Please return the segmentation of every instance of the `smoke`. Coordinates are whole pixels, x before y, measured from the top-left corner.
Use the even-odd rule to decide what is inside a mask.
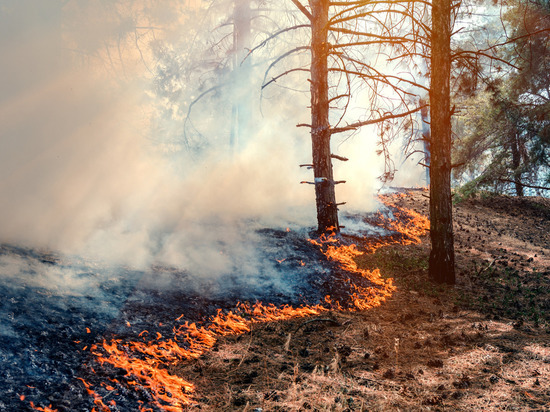
[[[251,120],[234,150],[229,149],[230,110],[219,103],[240,96],[257,96],[261,70],[246,80],[250,94],[230,88],[210,94],[194,107],[190,139],[185,142],[183,122],[189,102],[213,85],[204,80],[202,67],[226,81],[228,68],[217,64],[213,56],[195,62],[197,47],[186,44],[208,30],[191,6],[199,1],[163,0],[1,0],[0,5],[0,54],[3,60],[0,81],[0,290],[5,298],[0,308],[0,365],[8,379],[0,387],[8,393],[20,393],[20,388],[32,387],[34,395],[25,399],[43,405],[55,399],[72,399],[82,392],[74,388],[74,376],[86,361],[84,348],[101,339],[97,334],[107,330],[139,333],[162,320],[168,336],[177,315],[202,317],[220,307],[219,301],[266,299],[276,304],[318,301],[333,284],[333,270],[305,241],[308,231],[316,225],[314,188],[298,182],[312,179],[312,171],[298,166],[312,161],[309,130],[295,125],[308,122],[308,95],[276,87],[265,93],[262,118],[256,100],[240,113]],[[348,163],[335,163],[335,178],[349,182],[337,187],[337,197],[359,211],[376,207],[373,195],[381,169],[372,138],[355,137],[344,142],[335,141],[334,152],[350,158]],[[307,78],[303,77],[300,88],[308,90]],[[227,27],[220,18],[215,25]]]
[[[82,2],[49,2],[48,6],[28,1],[8,1],[1,6],[0,37],[4,75],[0,82],[0,242],[46,248],[141,269],[157,264],[179,267],[206,278],[224,275],[233,269],[252,276],[262,264],[253,249],[259,240],[254,230],[265,227],[300,229],[316,226],[313,186],[298,184],[303,180],[311,180],[311,172],[297,166],[312,161],[308,130],[294,126],[307,120],[307,95],[287,95],[264,102],[264,115],[247,130],[246,143],[233,153],[229,151],[223,134],[198,155],[179,150],[167,152],[160,136],[155,135],[159,103],[151,93],[154,76],[155,55],[147,48],[161,37],[168,41],[188,31],[190,27],[178,27],[182,20],[149,5],[146,0],[130,2],[128,8],[119,2],[106,5],[91,0]],[[346,163],[335,162],[335,179],[349,181],[337,188],[338,201],[347,201],[352,210],[371,210],[377,206],[373,194],[379,186],[376,178],[382,171],[381,161],[375,154],[375,138],[359,135],[342,142],[336,141],[334,151],[351,159]],[[217,108],[205,103],[194,115],[209,123],[208,132],[225,129],[224,119],[218,117]],[[144,13],[148,13],[148,24],[165,25],[166,31],[149,31],[138,37],[135,27],[140,26]]]

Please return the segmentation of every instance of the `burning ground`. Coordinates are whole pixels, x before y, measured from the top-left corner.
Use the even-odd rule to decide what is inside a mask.
[[[550,408],[550,328],[548,283],[550,272],[549,205],[547,199],[495,197],[468,201],[455,206],[458,277],[459,285],[454,289],[433,285],[427,280],[428,238],[424,235],[420,244],[412,243],[412,236],[355,258],[359,267],[378,267],[385,277],[393,277],[397,287],[390,298],[380,306],[360,312],[330,311],[308,318],[254,325],[249,332],[220,338],[211,350],[199,359],[174,365],[171,370],[192,380],[196,385],[197,410],[330,411],[390,410],[528,410],[541,411]],[[427,213],[427,191],[414,191],[390,200],[400,206],[409,207],[423,214]],[[372,250],[371,244],[363,243],[358,247]]]
[[[165,369],[182,361],[200,358],[222,336],[250,331],[254,324],[321,314],[332,308],[359,310],[378,305],[393,289],[391,280],[382,280],[378,271],[357,270],[352,258],[359,253],[353,246],[341,245],[330,238],[311,241],[306,231],[259,228],[246,235],[255,259],[242,259],[246,254],[239,254],[240,267],[230,259],[226,273],[211,278],[173,267],[158,265],[143,271],[27,248],[5,245],[1,247],[2,291],[6,298],[2,303],[1,360],[6,379],[0,384],[2,410],[151,410],[180,410],[183,406],[195,403],[193,383]],[[222,255],[226,247],[221,242],[218,246]],[[374,234],[381,229],[372,228]]]
[[[307,233],[268,229],[257,230],[266,262],[278,271],[266,271],[257,282],[229,275],[202,285],[188,273],[164,265],[142,272],[126,269],[125,281],[115,280],[121,268],[104,268],[95,263],[5,245],[2,249],[2,265],[15,273],[3,304],[3,331],[12,331],[11,337],[3,333],[2,361],[7,378],[2,385],[2,407],[6,410],[50,410],[143,411],[199,409],[204,410],[484,410],[520,409],[545,410],[550,400],[548,314],[549,203],[541,199],[519,200],[507,198],[481,199],[460,204],[456,209],[458,288],[435,287],[425,279],[429,247],[426,235],[426,192],[419,190],[384,198],[389,207],[368,216],[347,216],[347,222],[362,220],[361,230],[336,242],[331,238],[308,241]],[[44,277],[44,266],[51,268],[47,273],[70,272],[82,281],[84,291],[91,277],[100,286],[98,293],[57,294],[46,288],[47,278],[30,284],[16,283],[17,271]],[[156,278],[164,281],[165,288],[154,288]],[[238,304],[246,300],[263,304]],[[270,285],[269,274],[278,274]]]

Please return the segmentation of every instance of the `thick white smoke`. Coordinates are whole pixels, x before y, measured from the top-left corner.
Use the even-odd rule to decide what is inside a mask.
[[[110,6],[90,0],[77,2],[55,2],[9,1],[0,6],[0,51],[3,57],[3,75],[0,79],[0,242],[47,248],[139,268],[158,263],[177,266],[205,276],[216,276],[239,264],[244,272],[254,272],[258,265],[252,252],[255,241],[253,229],[266,226],[299,228],[316,226],[313,186],[298,184],[302,180],[311,180],[311,172],[297,166],[312,161],[308,130],[294,125],[308,120],[307,96],[289,92],[277,101],[269,100],[242,150],[230,155],[224,144],[201,153],[200,158],[158,150],[158,137],[152,134],[153,103],[149,91],[153,80],[154,58],[136,29],[141,23],[137,16],[147,12],[158,25],[165,24],[169,29],[149,32],[149,41],[164,36],[185,36],[190,27],[178,27],[179,21],[171,14],[162,12],[162,4],[147,9],[148,1],[113,2]],[[344,165],[335,161],[335,177],[349,182],[337,188],[338,201],[347,201],[352,209],[363,210],[376,207],[373,195],[379,184],[376,179],[382,171],[381,160],[375,154],[375,137],[363,134],[336,145],[334,151],[351,159]],[[216,119],[216,107],[201,107],[209,117]]]

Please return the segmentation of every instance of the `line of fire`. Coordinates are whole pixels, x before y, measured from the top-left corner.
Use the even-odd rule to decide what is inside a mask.
[[[248,411],[497,410],[513,399],[512,409],[546,410],[550,404],[546,383],[550,383],[547,300],[550,260],[548,184],[550,180],[550,8],[547,0],[65,0],[39,3],[22,0],[0,2],[0,49],[3,59],[0,81],[0,395],[0,411],[179,412],[198,409]],[[497,388],[494,397],[482,404],[491,388]]]
[[[79,402],[93,404],[90,410],[100,412],[123,410],[156,411],[182,411],[197,404],[198,400],[194,396],[196,389],[194,383],[170,370],[174,365],[199,359],[206,352],[212,350],[221,336],[247,334],[256,325],[293,319],[325,316],[333,311],[364,311],[380,305],[391,295],[395,288],[391,278],[384,277],[378,269],[367,270],[358,268],[354,258],[365,253],[373,253],[379,248],[395,244],[416,244],[429,230],[429,219],[412,210],[398,207],[393,201],[395,197],[404,196],[399,194],[387,195],[382,198],[386,208],[369,216],[370,222],[381,229],[381,234],[362,239],[361,251],[353,241],[358,238],[351,236],[337,237],[335,231],[313,239],[306,239],[299,252],[307,254],[283,257],[276,264],[288,267],[302,277],[308,276],[306,272],[319,270],[313,262],[301,260],[293,264],[298,258],[315,260],[324,259],[325,268],[329,268],[328,277],[331,293],[321,297],[325,288],[316,291],[319,303],[311,304],[281,305],[260,302],[237,302],[232,308],[230,300],[222,301],[224,308],[212,308],[216,313],[209,316],[200,315],[190,316],[201,319],[194,322],[187,320],[194,310],[164,322],[151,323],[148,329],[138,333],[131,320],[111,328],[120,330],[115,336],[89,345],[83,342],[76,342],[80,350],[87,354],[88,361],[80,367],[76,379],[84,388],[90,399]],[[303,242],[286,229],[277,234],[284,242]],[[51,412],[61,410],[52,405],[36,406],[31,400],[30,405],[35,410]],[[141,310],[131,303],[126,304],[134,317]],[[308,275],[319,276],[319,272]],[[149,310],[155,310],[153,303]]]

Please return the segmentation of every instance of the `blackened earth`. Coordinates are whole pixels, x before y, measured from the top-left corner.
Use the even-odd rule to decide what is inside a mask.
[[[93,400],[79,378],[92,382],[98,379],[97,373],[108,373],[114,377],[127,373],[116,368],[96,370],[89,349],[92,344],[115,338],[136,339],[142,331],[170,336],[176,317],[182,321],[205,322],[220,309],[232,309],[238,301],[271,303],[275,305],[289,305],[316,304],[328,295],[344,303],[349,302],[350,282],[345,282],[351,275],[338,268],[336,263],[327,260],[318,248],[308,241],[309,233],[264,228],[256,231],[255,258],[262,262],[254,276],[242,276],[237,261],[225,275],[203,278],[173,267],[155,266],[145,272],[124,267],[113,267],[75,257],[69,257],[44,251],[4,244],[0,246],[0,353],[0,411],[31,411],[31,402],[42,407],[50,405],[60,411],[90,411],[94,406]],[[110,406],[112,411],[138,410],[140,404],[150,401],[147,390],[129,391],[121,386],[117,387],[116,406]],[[367,279],[353,279],[359,286],[372,286]]]

